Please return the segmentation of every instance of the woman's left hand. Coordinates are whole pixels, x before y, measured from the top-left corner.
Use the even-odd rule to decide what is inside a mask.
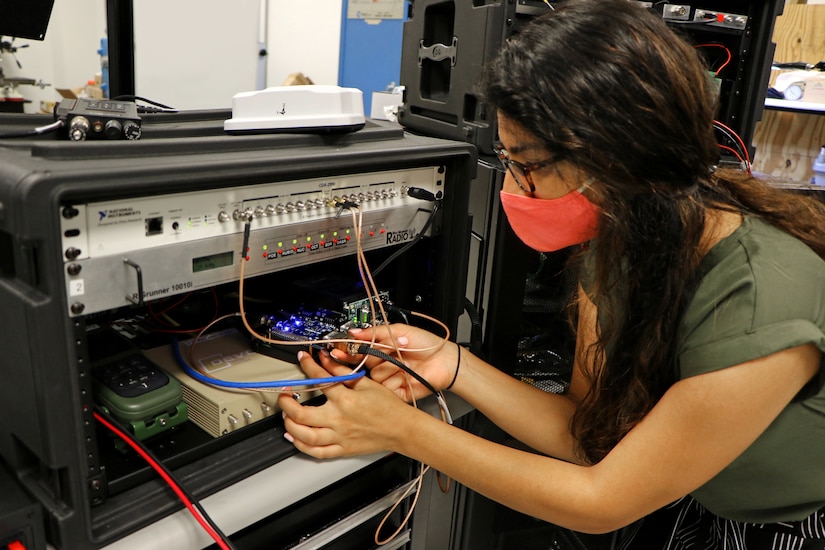
[[[365,376],[350,382],[337,384],[321,389],[328,401],[319,406],[302,405],[288,394],[279,395],[278,403],[283,412],[287,437],[300,451],[317,458],[327,458],[368,454],[396,450],[398,440],[406,431],[403,427],[418,411],[400,399],[389,389]],[[322,355],[322,366],[315,362],[309,353],[299,352],[298,356],[301,367],[309,378],[349,375],[353,370],[337,363],[326,355]]]

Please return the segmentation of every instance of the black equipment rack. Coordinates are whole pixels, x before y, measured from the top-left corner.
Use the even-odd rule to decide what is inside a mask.
[[[400,83],[405,87],[404,101],[399,111],[399,120],[408,130],[427,135],[467,141],[477,146],[481,155],[492,154],[492,146],[497,138],[495,117],[477,97],[473,89],[486,62],[494,56],[505,41],[531,19],[561,4],[565,0],[412,0],[408,19],[404,24]],[[756,123],[761,117],[775,45],[772,41],[775,18],[782,13],[784,3],[777,0],[754,2],[746,0],[709,0],[687,4],[674,4],[659,2],[638,2],[641,6],[657,10],[671,27],[684,34],[695,45],[713,43],[726,47],[731,53],[731,60],[718,75],[721,95],[718,119],[738,133],[753,154],[751,142]],[[737,14],[747,18],[747,23],[740,26],[719,24],[710,14]],[[715,59],[720,53],[718,49],[703,48],[713,69],[719,68],[723,62]],[[709,15],[706,22],[696,22],[697,13]]]
[[[0,405],[0,460],[43,513],[44,525],[35,526],[52,546],[71,549],[100,548],[181,509],[180,503],[145,465],[125,469],[94,420],[88,330],[92,324],[105,323],[108,317],[140,311],[143,306],[127,304],[104,313],[71,315],[60,221],[67,205],[104,200],[119,200],[207,190],[233,191],[236,187],[442,165],[445,191],[439,212],[429,233],[390,274],[398,273],[399,305],[436,316],[454,331],[463,311],[470,221],[467,206],[470,182],[476,171],[476,150],[468,144],[408,134],[396,125],[370,120],[361,131],[339,134],[272,134],[233,136],[223,133],[223,121],[232,115],[225,111],[194,112],[143,116],[141,140],[70,142],[51,134],[0,141],[0,326],[2,338]],[[294,454],[277,423],[260,430],[244,430],[217,439],[177,432],[174,451],[161,444],[155,451],[182,478],[195,497],[204,498]],[[50,117],[37,115],[10,115],[0,119],[0,133],[18,132],[47,124]],[[304,275],[314,268],[323,273],[339,265],[320,260],[295,272]],[[254,278],[265,282],[271,274],[258,274]],[[376,254],[394,250],[390,245]]]

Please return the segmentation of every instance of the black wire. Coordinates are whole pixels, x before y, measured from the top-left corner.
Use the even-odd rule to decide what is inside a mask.
[[[65,122],[62,120],[57,120],[51,124],[24,131],[14,132],[0,133],[0,139],[6,138],[27,137],[40,135],[58,130],[64,126]]]
[[[161,103],[150,100],[140,96],[132,95],[120,95],[111,99],[113,100],[132,101],[142,101],[151,105],[158,107],[162,109],[166,109],[171,110],[177,112],[177,110],[173,107],[165,105]]]
[[[464,308],[469,317],[471,325],[471,334],[469,346],[472,353],[476,354],[480,352],[483,337],[482,330],[482,320],[476,305],[469,299],[465,297],[464,302]]]
[[[180,110],[139,96],[131,95],[121,95],[111,99],[113,100],[128,101],[142,101],[151,104],[153,107],[142,105],[136,105],[137,112],[140,114],[169,113],[176,113]]]
[[[744,150],[740,142],[733,133],[732,133],[724,127],[719,124],[714,123],[714,128],[722,133],[729,140],[740,154],[743,161],[749,158],[748,151]]]
[[[668,19],[666,23],[671,24],[686,26],[708,26],[717,21],[712,19],[708,20],[696,21],[687,21],[671,19]]]
[[[404,324],[410,325],[409,317],[410,311],[396,306],[393,304],[387,304],[387,310],[391,312],[396,313],[403,319]]]
[[[113,417],[107,413],[99,406],[95,404],[94,408],[99,414],[104,415],[114,427],[118,429],[117,435],[122,438],[127,439],[133,443],[149,456],[152,461],[168,476],[173,480],[181,491],[215,532],[228,547],[233,550],[236,548],[229,539],[206,512],[198,500],[194,496],[175,476],[142,441],[137,439],[118,421]]]
[[[247,220],[244,227],[244,236],[242,248],[241,253],[241,261],[245,260],[248,254],[250,235],[251,225],[251,221]]]
[[[440,201],[435,203],[433,209],[429,211],[430,215],[421,230],[414,239],[398,250],[389,257],[377,268],[372,271],[372,275],[375,277],[393,261],[402,254],[406,252],[423,238],[424,233],[428,230],[434,219],[440,205]],[[425,209],[419,209],[419,211],[426,211]]]
[[[396,358],[386,353],[375,348],[370,347],[368,344],[362,344],[357,348],[357,353],[362,354],[375,356],[383,360],[387,361],[400,368],[409,374],[428,389],[432,394],[436,395],[439,393],[427,380]]]

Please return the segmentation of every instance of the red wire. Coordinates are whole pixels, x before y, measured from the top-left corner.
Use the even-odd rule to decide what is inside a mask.
[[[721,144],[717,144],[719,148],[724,149],[732,153],[738,158],[740,162],[745,162],[743,158],[741,156],[735,149]]]
[[[727,59],[719,68],[715,70],[715,75],[718,76],[721,71],[729,64],[732,58],[732,54],[729,48],[728,48],[722,44],[712,43],[707,43],[705,44],[698,44],[694,46],[694,48],[707,47],[718,47],[724,49],[727,54]]]
[[[741,146],[746,160],[749,168],[751,163],[747,147],[741,137],[732,129],[726,125],[717,120],[713,122],[723,128],[733,135]]]
[[[220,536],[203,518],[194,507],[178,485],[156,462],[153,458],[127,436],[118,428],[98,413],[94,412],[94,418],[119,437],[129,445],[134,450],[159,474],[171,489],[173,490],[195,519],[218,545],[223,550],[230,550]]]
[[[161,311],[155,312],[151,303],[147,303],[147,308],[153,318],[158,319],[159,316],[173,309],[181,304],[187,300],[191,296],[193,292],[188,292],[171,305],[164,307]]]
[[[156,328],[149,327],[148,329],[152,332],[168,334],[194,334],[202,331],[213,323],[217,318],[220,306],[216,290],[213,288],[211,289],[215,306],[215,311],[212,320],[204,327],[196,328],[192,329]],[[169,324],[158,317],[162,314],[176,307],[185,301],[193,292],[189,292],[181,300],[157,313],[152,310],[151,304],[146,304],[152,318],[161,324]]]

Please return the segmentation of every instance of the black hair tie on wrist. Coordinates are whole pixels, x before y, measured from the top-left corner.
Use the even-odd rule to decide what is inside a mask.
[[[461,361],[461,346],[457,343],[457,349],[458,355],[456,367],[453,379],[450,383],[444,390],[450,390],[456,382],[460,367]]]

